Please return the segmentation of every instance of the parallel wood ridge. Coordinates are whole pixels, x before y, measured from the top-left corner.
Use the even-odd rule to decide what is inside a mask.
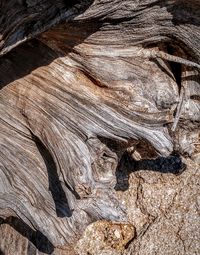
[[[15,47],[29,39],[33,38],[42,32],[61,22],[66,22],[72,19],[79,14],[85,10],[92,2],[92,0],[67,0],[69,1],[62,0],[54,1],[38,0],[34,1],[30,0],[0,0],[0,49],[1,51],[0,56],[6,53]]]
[[[181,154],[193,155],[196,151],[199,142],[200,104],[200,79],[199,75],[200,65],[200,10],[198,1],[157,1],[153,0],[129,1],[113,1],[79,1],[76,6],[67,7],[62,0],[53,4],[49,1],[37,1],[33,6],[29,0],[25,4],[19,2],[12,6],[12,1],[1,1],[0,36],[0,54],[8,53],[0,58],[0,217],[4,220],[9,217],[17,217],[33,230],[38,230],[56,247],[72,243],[76,240],[88,224],[98,219],[102,219],[126,222],[126,209],[118,201],[114,188],[116,181],[115,171],[122,155],[130,146],[140,158],[148,157],[167,156],[175,151]],[[36,38],[16,47],[20,43],[37,36]],[[57,24],[67,19],[67,23]],[[180,63],[174,66],[173,62]]]

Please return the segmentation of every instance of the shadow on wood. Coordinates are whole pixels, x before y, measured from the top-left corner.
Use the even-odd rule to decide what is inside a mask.
[[[34,244],[37,249],[41,252],[45,253],[50,254],[54,251],[54,247],[51,242],[47,239],[47,237],[43,235],[40,231],[37,230],[35,231],[31,228],[25,223],[20,219],[15,217],[9,217],[5,219],[2,224],[8,224],[23,236],[27,238],[30,242]]]

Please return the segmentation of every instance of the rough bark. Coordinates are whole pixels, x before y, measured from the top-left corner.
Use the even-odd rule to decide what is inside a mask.
[[[76,241],[91,222],[104,219],[125,224],[130,221],[127,212],[127,208],[119,199],[116,190],[121,189],[117,182],[121,159],[128,154],[135,160],[170,156],[176,154],[197,158],[199,153],[200,93],[199,73],[200,67],[200,5],[198,1],[157,1],[153,0],[125,1],[68,1],[27,1],[0,1],[0,34],[0,129],[0,216],[5,239],[10,226],[20,232],[13,234],[19,242],[26,242],[24,254],[29,254],[28,247],[34,250],[36,246],[41,252],[52,253],[55,247],[68,247]],[[178,169],[176,164],[171,170],[177,172],[185,166],[180,162]],[[162,162],[157,169],[163,171]],[[16,242],[16,249],[20,255],[19,246]],[[2,247],[7,247],[3,238]],[[41,245],[39,239],[44,240]]]

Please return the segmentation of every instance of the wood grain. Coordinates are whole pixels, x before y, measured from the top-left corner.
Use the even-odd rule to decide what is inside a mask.
[[[190,156],[197,152],[199,140],[200,106],[199,96],[200,44],[200,11],[198,1],[157,1],[153,0],[131,1],[105,1],[81,1],[73,5],[67,5],[62,1],[57,1],[55,5],[48,1],[25,1],[25,3],[18,1],[13,5],[13,1],[1,1],[0,38],[0,106],[0,217],[5,220],[10,217],[16,217],[34,231],[39,231],[56,247],[72,244],[79,236],[88,224],[99,219],[103,219],[123,222],[127,220],[125,207],[118,202],[114,187],[116,183],[116,171],[121,157],[127,149],[137,159],[168,156],[174,152]]]

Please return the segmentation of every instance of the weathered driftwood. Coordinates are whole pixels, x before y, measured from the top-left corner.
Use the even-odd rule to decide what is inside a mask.
[[[157,1],[153,0],[129,1],[116,0],[112,1],[77,1],[69,5],[62,1],[25,1],[0,1],[0,55],[0,106],[0,216],[3,220],[19,218],[28,228],[39,231],[55,246],[62,246],[73,242],[90,222],[100,219],[126,221],[126,211],[112,192],[116,182],[115,172],[121,156],[128,149],[135,159],[158,157],[158,155],[167,156],[174,152],[190,155],[195,154],[199,139],[200,105],[199,73],[200,67],[200,5],[198,1]]]

